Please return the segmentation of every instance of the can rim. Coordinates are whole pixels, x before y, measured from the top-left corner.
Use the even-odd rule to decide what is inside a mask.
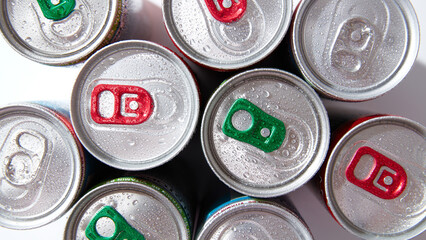
[[[34,103],[18,103],[14,104],[10,104],[0,109],[0,115],[1,119],[5,115],[18,111],[22,111],[26,114],[31,114],[49,120],[55,127],[61,129],[61,135],[68,144],[66,144],[72,147],[73,161],[74,169],[71,181],[72,185],[66,193],[64,198],[53,208],[50,208],[48,212],[44,214],[40,214],[32,218],[27,217],[23,218],[16,218],[16,217],[7,219],[0,216],[0,225],[1,225],[7,228],[19,230],[31,229],[43,226],[60,218],[71,208],[79,193],[83,179],[83,174],[82,157],[79,146],[77,144],[76,140],[70,131],[70,129],[55,115],[54,111],[42,105]]]
[[[200,105],[198,91],[194,77],[183,61],[174,53],[168,49],[158,44],[143,40],[125,40],[108,45],[97,52],[86,61],[79,74],[74,85],[71,97],[71,119],[77,135],[80,140],[89,152],[99,160],[108,165],[118,169],[136,171],[150,169],[161,165],[167,162],[176,156],[188,144],[194,133],[198,120]],[[189,115],[188,125],[182,135],[181,139],[176,143],[176,147],[167,151],[167,153],[144,162],[138,161],[127,161],[111,155],[99,147],[92,140],[86,130],[84,122],[80,113],[82,110],[80,106],[80,94],[87,77],[92,70],[96,68],[98,63],[103,60],[106,56],[116,52],[124,51],[126,49],[146,49],[154,53],[159,53],[171,59],[182,71],[185,75],[193,94],[190,98],[193,105],[192,114]]]
[[[298,229],[300,234],[304,236],[303,240],[304,239],[308,240],[313,238],[312,234],[305,222],[298,216],[290,210],[284,207],[271,202],[262,200],[254,199],[243,199],[226,205],[227,209],[219,213],[209,217],[205,222],[200,231],[196,239],[199,240],[206,239],[211,236],[212,231],[218,226],[219,226],[228,219],[228,217],[236,213],[250,212],[255,211],[259,211],[271,214],[276,216],[279,218],[284,220],[289,223],[293,223],[291,225]],[[217,211],[221,211],[220,209]]]
[[[283,195],[296,189],[305,183],[314,176],[321,166],[325,159],[328,148],[330,136],[330,129],[327,112],[320,99],[313,89],[305,82],[295,75],[278,69],[266,68],[259,68],[240,73],[232,77],[221,84],[217,90],[213,93],[206,106],[201,125],[201,145],[208,164],[217,177],[228,186],[238,192],[251,196],[264,198],[267,197],[274,197]],[[314,154],[309,165],[290,182],[273,188],[260,188],[244,184],[239,182],[231,176],[228,176],[227,171],[221,166],[219,158],[215,153],[213,144],[209,139],[212,126],[211,120],[215,111],[218,107],[217,102],[226,91],[228,86],[240,81],[245,77],[260,74],[266,74],[272,76],[276,76],[290,82],[298,87],[311,97],[312,103],[316,110],[317,116],[319,116],[318,123],[320,125],[319,130],[318,143],[316,147],[318,152]]]
[[[163,17],[167,32],[175,46],[187,57],[199,65],[218,70],[234,70],[244,68],[255,64],[265,58],[277,48],[282,41],[290,26],[293,10],[292,6],[293,2],[292,0],[283,0],[284,4],[286,7],[282,23],[278,29],[277,33],[265,46],[265,47],[256,52],[257,54],[238,61],[231,61],[226,63],[222,60],[211,61],[206,57],[203,56],[195,51],[193,51],[191,47],[187,45],[175,28],[173,22],[171,10],[171,0],[163,0],[162,9]]]
[[[417,57],[420,45],[420,27],[416,13],[412,5],[409,0],[402,0],[394,1],[398,6],[406,22],[407,28],[407,41],[405,53],[401,61],[396,67],[392,74],[387,77],[380,83],[363,90],[344,91],[343,89],[335,88],[324,82],[320,76],[316,72],[308,63],[303,44],[303,37],[301,33],[306,18],[305,14],[310,8],[315,1],[311,0],[302,1],[298,9],[295,14],[291,36],[291,47],[295,61],[306,81],[316,89],[320,93],[325,96],[338,100],[345,101],[354,102],[370,100],[378,97],[389,91],[401,82],[411,69]]]
[[[41,51],[34,51],[31,47],[26,45],[23,40],[19,37],[10,25],[8,18],[5,14],[7,1],[2,1],[0,4],[0,31],[8,44],[10,46],[21,55],[33,61],[50,65],[67,65],[76,63],[81,61],[97,49],[102,46],[109,37],[111,31],[113,30],[117,23],[116,19],[120,17],[122,0],[110,0],[110,8],[107,20],[100,32],[93,41],[92,41],[86,46],[78,49],[78,51],[74,51],[67,54],[52,56],[45,52]]]
[[[344,216],[339,209],[338,205],[333,197],[334,195],[331,184],[332,172],[335,164],[336,156],[340,151],[341,148],[350,140],[352,136],[365,129],[383,122],[394,123],[405,126],[426,137],[426,128],[419,123],[403,117],[397,116],[388,116],[380,116],[369,119],[358,124],[345,133],[332,150],[325,167],[324,180],[324,189],[326,204],[332,215],[341,226],[351,233],[364,239],[390,239],[394,240],[401,239],[408,239],[416,236],[426,230],[426,219],[421,220],[419,223],[405,231],[399,233],[389,234],[388,235],[384,234],[376,235],[376,234],[364,231],[360,228],[351,223],[351,221]]]
[[[185,225],[185,221],[174,203],[162,192],[148,185],[148,182],[139,179],[131,178],[118,178],[104,183],[91,190],[87,193],[75,204],[67,221],[64,231],[64,239],[74,239],[76,238],[75,234],[79,223],[81,218],[86,210],[99,199],[111,193],[118,192],[118,190],[134,191],[137,194],[147,194],[153,197],[170,210],[172,210],[174,217],[178,224],[177,228],[181,230],[183,236],[190,234],[187,230],[187,226]]]

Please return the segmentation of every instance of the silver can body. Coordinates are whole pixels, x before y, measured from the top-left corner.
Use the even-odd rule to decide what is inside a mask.
[[[156,167],[170,160],[184,148],[193,134],[198,119],[199,109],[199,102],[198,89],[191,73],[184,63],[172,52],[165,48],[154,43],[143,41],[125,41],[109,45],[96,53],[86,62],[79,75],[73,89],[71,108],[71,118],[77,134],[80,140],[90,153],[103,162],[116,168],[130,170],[141,170]]]
[[[375,98],[387,92],[397,85],[407,74],[415,61],[419,47],[419,24],[414,10],[409,0],[372,0],[336,0],[332,1],[324,0],[316,1],[308,0],[302,2],[295,16],[292,37],[292,46],[295,60],[306,80],[322,94],[335,99],[347,101],[362,101]]]
[[[247,239],[283,239],[283,237],[290,240],[313,239],[313,238],[308,228],[301,218],[287,208],[272,201],[260,200],[247,197],[242,197],[233,200],[222,205],[212,211],[207,218],[204,224],[200,229],[197,238],[199,240],[209,239],[213,240],[226,239],[240,240]]]
[[[426,227],[426,191],[425,184],[426,128],[420,124],[406,118],[393,116],[383,116],[370,118],[357,124],[344,134],[333,149],[326,167],[324,178],[324,190],[327,205],[335,219],[348,231],[364,239],[409,239],[424,231]]]
[[[41,63],[53,65],[63,65],[75,63],[87,58],[88,55],[103,45],[109,42],[113,37],[120,24],[122,5],[122,0],[101,0],[93,1],[81,0],[61,1],[61,4],[75,2],[75,5],[69,14],[63,15],[64,19],[49,19],[47,13],[53,12],[52,8],[44,7],[43,3],[48,4],[53,4],[48,0],[31,0],[19,1],[14,0],[10,1],[3,1],[0,5],[0,24],[1,30],[5,38],[14,49],[24,56],[30,59]]]
[[[299,78],[283,71],[272,69],[254,69],[235,76],[223,83],[213,95],[209,101],[204,114],[201,129],[201,137],[203,150],[210,167],[221,180],[233,189],[245,195],[260,197],[270,197],[282,195],[294,190],[309,180],[317,171],[324,160],[328,147],[330,130],[327,113],[315,91]],[[234,128],[230,134],[226,132],[228,128]],[[247,105],[236,109],[241,103]],[[260,145],[253,141],[261,140]],[[273,143],[274,148],[268,148]],[[246,133],[245,137],[238,136]]]
[[[90,236],[112,238],[127,236],[130,239],[155,239],[170,240],[180,239],[191,240],[191,231],[188,217],[178,201],[167,191],[147,181],[133,178],[120,178],[108,182],[97,187],[85,195],[76,205],[68,221],[65,231],[65,239],[98,239]]]
[[[283,38],[291,22],[292,8],[292,0],[248,0],[238,1],[194,0],[163,0],[163,15],[168,32],[176,46],[187,56],[195,62],[213,69],[226,70],[233,70],[249,66],[263,59],[276,48]],[[230,20],[225,17],[235,14],[239,11],[244,13],[242,15]],[[215,14],[222,16],[214,18]],[[226,6],[227,2],[231,6]]]
[[[85,178],[85,164],[81,146],[72,130],[69,120],[50,109],[37,104],[21,104],[17,105],[11,105],[0,109],[0,139],[1,145],[0,154],[1,158],[0,171],[0,225],[8,228],[19,229],[26,229],[39,227],[55,220],[62,216],[72,205],[80,192]]]

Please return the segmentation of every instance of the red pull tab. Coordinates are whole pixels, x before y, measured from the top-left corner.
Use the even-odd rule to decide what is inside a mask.
[[[147,91],[141,87],[124,85],[117,85],[99,84],[93,90],[91,96],[91,117],[96,123],[103,124],[119,124],[132,125],[141,124],[149,118],[153,110],[153,100]],[[114,97],[114,110],[111,117],[103,117],[99,111],[100,102],[99,101],[101,93],[106,91],[112,93]]]
[[[207,7],[214,18],[219,21],[224,22],[232,22],[237,20],[241,18],[245,12],[247,7],[247,0],[205,0]]]
[[[350,182],[380,198],[385,199],[393,199],[399,196],[404,190],[407,183],[407,176],[405,170],[397,163],[369,147],[364,146],[358,149],[346,170],[346,177]],[[355,177],[354,171],[360,160],[363,155],[369,155],[373,157],[374,161],[373,169],[365,179],[359,179]]]

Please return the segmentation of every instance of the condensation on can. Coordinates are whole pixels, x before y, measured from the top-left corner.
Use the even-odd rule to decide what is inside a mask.
[[[238,192],[251,196],[260,197],[272,197],[282,195],[296,189],[309,180],[318,170],[324,161],[328,148],[330,131],[327,113],[320,99],[313,89],[301,79],[289,73],[274,69],[256,69],[241,73],[224,82],[213,95],[206,107],[201,126],[201,137],[203,150],[208,163],[217,176],[227,185]]]
[[[199,110],[199,100],[198,89],[192,74],[185,64],[174,53],[163,47],[151,42],[134,40],[115,43],[108,46],[97,52],[86,62],[77,78],[72,94],[71,111],[71,118],[77,134],[80,140],[90,153],[103,162],[116,168],[128,170],[143,170],[158,166],[172,159],[184,148],[191,138],[198,120]]]
[[[85,59],[93,52],[97,49],[110,42],[113,38],[115,34],[123,25],[121,21],[122,13],[122,2],[126,4],[127,0],[99,0],[95,1],[77,0],[62,1],[56,6],[74,4],[72,11],[67,14],[63,14],[62,19],[49,19],[47,13],[54,13],[58,11],[50,0],[44,0],[32,1],[28,0],[22,1],[13,0],[11,1],[3,1],[0,5],[0,28],[8,43],[18,52],[31,60],[45,64],[54,65],[67,65],[76,63]],[[46,4],[51,6],[45,8]]]
[[[355,0],[342,0],[336,1],[322,0],[318,1],[308,0],[301,3],[295,15],[291,41],[294,57],[305,79],[319,92],[328,97],[345,101],[363,101],[375,98],[389,91],[399,83],[408,73],[415,61],[419,47],[419,25],[416,14],[409,0]]]
[[[263,200],[246,197],[241,197],[232,200],[218,207],[211,212],[205,222],[200,228],[197,238],[199,240],[209,239],[213,240],[226,239],[240,240],[247,239],[281,239],[284,235],[286,239],[303,239],[308,240],[313,239],[312,235],[308,227],[298,215],[282,205],[272,200]]]
[[[100,185],[89,192],[77,203],[70,216],[65,229],[65,239],[98,239],[89,236],[112,237],[125,236],[129,239],[172,239],[191,240],[191,225],[190,220],[180,202],[173,197],[168,191],[148,181],[141,179],[127,177],[113,180]],[[98,217],[101,212],[103,217]],[[94,225],[95,229],[90,227]]]
[[[233,70],[250,66],[266,57],[280,44],[290,24],[293,10],[291,0],[222,1],[208,0],[163,0],[163,15],[167,30],[172,40],[181,52],[197,63],[218,70]]]
[[[55,220],[62,216],[73,204],[81,192],[86,176],[83,149],[74,132],[70,122],[67,117],[47,107],[32,103],[24,103],[6,106],[0,109],[0,137],[1,145],[0,154],[2,161],[0,165],[0,225],[11,229],[27,229],[39,227]]]
[[[330,155],[323,174],[323,192],[328,209],[338,223],[351,233],[365,239],[410,239],[426,230],[426,192],[424,175],[425,171],[426,147],[426,128],[420,124],[406,118],[396,116],[378,115],[360,119],[352,124],[341,137],[330,151]]]

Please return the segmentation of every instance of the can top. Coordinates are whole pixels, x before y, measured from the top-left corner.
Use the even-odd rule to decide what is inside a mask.
[[[261,60],[271,53],[281,42],[290,24],[292,15],[292,0],[264,0],[248,1],[244,0],[236,1],[196,0],[163,0],[163,16],[168,32],[176,46],[187,56],[198,63],[214,69],[227,70],[233,70],[249,66]]]
[[[425,171],[426,147],[426,128],[420,124],[402,117],[389,116],[371,118],[355,126],[343,136],[331,153],[325,174],[325,190],[328,206],[339,223],[349,231],[362,238],[387,239],[408,239],[426,230],[426,181],[424,175]]]
[[[109,165],[117,168],[129,170],[141,170],[155,167],[168,161],[178,154],[187,143],[194,132],[199,112],[199,102],[198,89],[191,73],[184,63],[171,51],[152,42],[134,40],[115,43],[108,46],[97,52],[86,62],[77,78],[72,94],[71,111],[71,116],[77,135],[87,150],[100,160]]]
[[[111,39],[120,19],[121,9],[121,0],[96,0],[98,1],[74,0],[61,1],[56,6],[49,0],[39,0],[37,1],[27,0],[14,1],[2,1],[0,5],[0,25],[1,31],[10,45],[18,52],[29,59],[46,64],[58,65],[71,64],[84,58],[103,44],[108,38]]]
[[[0,155],[1,159],[0,168],[0,226],[17,229],[26,229],[38,227],[53,221],[63,215],[71,205],[79,192],[82,179],[81,150],[73,135],[64,123],[51,110],[36,104],[15,104],[0,109]]]
[[[279,70],[271,69],[255,69],[237,75],[223,83],[210,99],[203,117],[201,135],[203,151],[211,168],[222,181],[235,190],[246,195],[260,197],[269,197],[282,195],[295,189],[310,179],[320,167],[325,157],[328,148],[329,138],[329,124],[326,111],[321,101],[312,88],[307,85],[304,81],[293,75]]]
[[[258,200],[248,199],[231,203],[225,207],[218,210],[218,212],[207,219],[197,238],[198,240],[207,239],[213,240],[226,239],[240,240],[249,239],[280,239],[285,235],[285,239],[294,240],[308,240],[313,238],[308,228],[301,219],[287,209],[270,202],[265,202]]]
[[[301,3],[295,16],[292,40],[293,52],[297,63],[306,80],[320,92],[326,96],[340,100],[351,101],[361,101],[378,97],[396,86],[407,74],[415,61],[419,47],[419,24],[414,10],[409,0],[341,0],[337,1],[321,0],[308,0]]]
[[[136,239],[189,240],[190,236],[189,226],[181,213],[176,201],[166,194],[166,192],[148,182],[136,180],[132,178],[121,178],[99,186],[88,193],[77,203],[68,221],[65,232],[65,239],[103,239],[90,237],[98,235],[107,239],[112,239],[113,235],[120,235],[121,239]]]

